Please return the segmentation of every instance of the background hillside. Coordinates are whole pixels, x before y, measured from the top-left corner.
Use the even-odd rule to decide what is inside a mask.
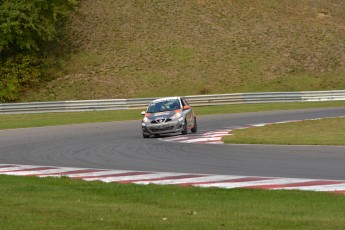
[[[45,83],[25,95],[22,101],[34,101],[118,98],[246,92],[263,91],[289,91],[345,89],[345,0],[240,0],[217,1],[205,0],[82,0],[70,19],[69,32],[71,50],[70,57],[62,63],[63,69],[54,80]]]

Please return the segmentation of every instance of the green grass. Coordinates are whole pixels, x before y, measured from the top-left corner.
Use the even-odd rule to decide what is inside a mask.
[[[0,129],[26,128],[31,127],[36,127],[58,125],[80,124],[85,123],[131,120],[139,120],[143,117],[139,113],[143,110],[116,110],[114,111],[77,112],[55,113],[29,114],[24,114],[0,115]],[[193,107],[197,116],[204,115],[220,114],[235,113],[250,112],[269,111],[278,110],[301,109],[316,108],[339,107],[345,106],[345,101],[335,101],[331,102],[319,102],[297,103],[278,103],[256,104],[247,104],[231,105],[217,106]]]
[[[50,178],[20,177],[0,175],[0,229],[344,229],[345,196],[341,195],[316,192],[286,191],[272,191],[237,189],[199,188],[194,187],[160,186],[153,185],[145,186],[130,184],[125,185],[114,183],[88,182],[63,178],[58,179]]]
[[[60,125],[80,124],[84,123],[107,122],[112,121],[135,120],[139,120],[142,118],[139,110],[116,110],[114,111],[106,111],[84,112],[77,112],[55,113],[29,114],[22,114],[0,115],[0,129],[26,128],[33,127],[51,126]]]
[[[251,104],[242,104],[222,106],[212,106],[198,107],[194,108],[197,115],[202,115],[223,114],[237,113],[252,112],[257,112],[270,111],[283,110],[306,109],[318,108],[341,107],[345,107],[345,101],[331,101],[329,102],[303,102],[281,103],[273,103]]]
[[[246,92],[259,92],[325,90],[344,89],[345,55],[344,31],[345,17],[345,4],[343,0],[302,0],[280,1],[275,0],[225,1],[192,0],[188,1],[172,0],[147,1],[127,0],[82,0],[71,18],[68,31],[73,49],[67,54],[63,70],[56,73],[58,77],[23,95],[22,101],[38,101],[121,98],[227,93]]]
[[[261,127],[256,127],[240,130],[233,130],[231,136],[227,136],[222,139],[225,143],[252,144],[273,144],[296,145],[341,145],[345,146],[345,118],[327,118],[320,120],[310,120],[281,124],[274,124]]]

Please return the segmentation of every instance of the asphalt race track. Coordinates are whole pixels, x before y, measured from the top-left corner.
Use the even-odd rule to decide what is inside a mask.
[[[142,139],[140,120],[137,121],[112,122],[77,125],[22,129],[0,131],[0,164],[35,165],[124,170],[134,170],[164,172],[195,173],[230,175],[257,176],[345,180],[345,146],[290,146],[258,145],[190,144],[162,141],[158,138]],[[198,133],[222,129],[231,129],[235,127],[259,123],[268,123],[293,120],[313,119],[313,118],[345,116],[345,107],[339,108],[316,109],[220,115],[204,116],[198,117]]]

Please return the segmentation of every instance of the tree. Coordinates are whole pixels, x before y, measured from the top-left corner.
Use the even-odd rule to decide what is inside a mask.
[[[44,55],[49,48],[51,43],[58,44],[63,35],[63,28],[67,19],[68,13],[77,5],[77,0],[0,0],[0,94],[0,101],[16,101],[19,97],[19,93],[25,89],[34,82],[38,82],[43,73],[42,69],[44,60]],[[6,97],[7,94],[12,96]],[[39,68],[34,70],[32,68]]]

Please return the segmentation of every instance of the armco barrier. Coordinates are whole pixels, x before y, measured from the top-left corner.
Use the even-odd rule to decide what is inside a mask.
[[[298,102],[321,101],[345,100],[345,90],[337,90],[333,91],[314,91],[292,92],[275,92],[253,93],[222,94],[206,95],[200,95],[186,96],[186,97],[192,106],[200,106],[217,105],[234,104],[257,103],[286,102]],[[18,103],[6,103],[0,104],[0,114],[38,113],[59,112],[91,111],[112,110],[139,109],[144,109],[154,98],[134,98],[132,99],[120,99],[98,100],[87,100],[65,101],[40,102]]]
[[[262,103],[281,102],[300,102],[301,100],[301,93],[299,92],[276,92],[274,93],[244,93],[243,96],[243,102],[246,103]]]
[[[218,105],[231,104],[239,104],[243,103],[243,94],[217,94],[215,95],[202,95],[186,96],[187,99],[191,105],[196,106]]]
[[[307,102],[316,101],[328,101],[345,100],[345,90],[339,90],[335,91],[309,91],[301,92],[302,100],[303,101]]]

